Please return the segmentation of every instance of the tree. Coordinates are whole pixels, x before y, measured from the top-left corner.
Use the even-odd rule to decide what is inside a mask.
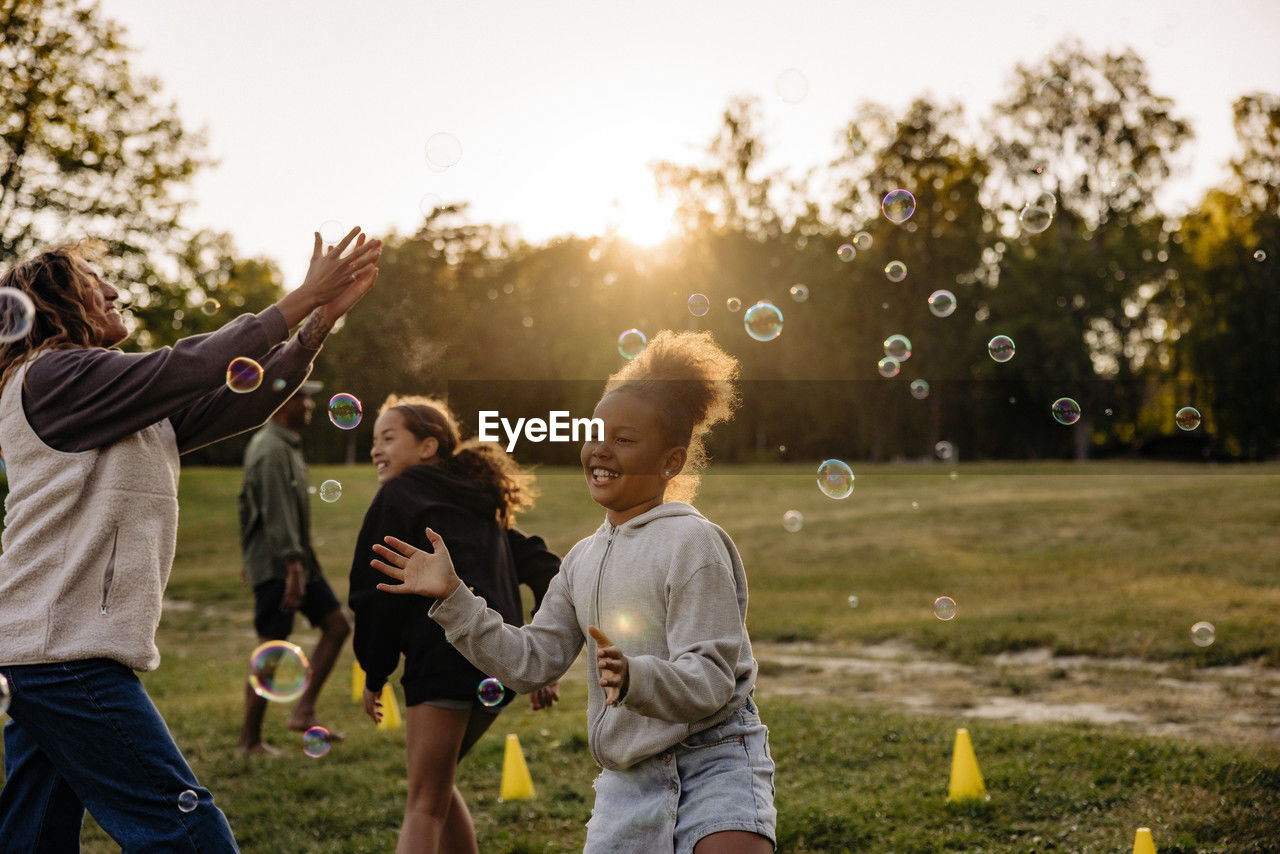
[[[161,103],[159,82],[133,72],[121,26],[103,16],[97,4],[74,0],[0,0],[0,98],[4,105],[0,118],[0,263],[13,262],[41,243],[84,237],[100,238],[109,247],[109,265],[130,281],[146,281],[157,256],[177,250],[186,240],[177,225],[183,202],[179,192],[205,162],[201,157],[202,136],[185,131],[172,104]]]

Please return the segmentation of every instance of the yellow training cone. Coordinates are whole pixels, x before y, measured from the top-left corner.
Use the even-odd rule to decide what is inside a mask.
[[[365,684],[365,675],[357,661],[353,660],[352,666],[351,693],[352,702],[361,702],[363,698],[363,692]]]
[[[1157,854],[1154,844],[1150,829],[1145,827],[1136,829],[1135,840],[1133,854]]]
[[[402,722],[395,693],[390,683],[385,683],[379,698],[382,705],[382,720],[375,725],[378,730],[389,731],[397,730],[402,726]]]
[[[528,799],[534,796],[534,786],[522,753],[517,736],[513,733],[507,735],[500,792],[500,800]]]
[[[949,787],[949,801],[957,802],[985,797],[985,788],[967,729],[961,728],[956,731]]]

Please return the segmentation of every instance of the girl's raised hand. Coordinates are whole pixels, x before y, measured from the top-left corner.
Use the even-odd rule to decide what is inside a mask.
[[[588,632],[597,643],[597,664],[601,674],[599,685],[605,689],[606,705],[616,705],[626,693],[629,683],[627,659],[618,647],[614,645],[602,631],[594,626],[588,626]]]
[[[373,548],[386,562],[376,559],[370,562],[372,567],[403,583],[397,584],[379,583],[376,588],[386,592],[399,594],[412,593],[433,598],[444,598],[450,595],[461,582],[455,570],[442,538],[430,528],[426,528],[425,532],[433,551],[428,552],[389,535],[383,539],[387,545],[375,544]]]
[[[364,234],[356,226],[338,243],[327,250],[318,232],[314,235],[313,252],[305,279],[299,289],[314,301],[316,306],[328,303],[336,299],[358,281],[372,273],[376,266],[381,250],[381,240],[366,241]]]

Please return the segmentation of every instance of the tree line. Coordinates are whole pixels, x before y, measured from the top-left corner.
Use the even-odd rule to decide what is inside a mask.
[[[366,459],[375,408],[389,392],[444,394],[473,432],[480,409],[543,419],[554,409],[588,417],[605,378],[625,361],[616,343],[623,330],[705,329],[742,362],[742,402],[738,417],[711,437],[712,454],[725,460],[936,459],[938,442],[949,442],[954,459],[1082,457],[1123,454],[1254,460],[1275,457],[1280,436],[1280,266],[1280,94],[1244,93],[1233,102],[1237,148],[1228,179],[1186,214],[1161,209],[1161,191],[1183,168],[1192,130],[1170,99],[1153,91],[1143,59],[1132,52],[1096,53],[1067,41],[1038,61],[1012,69],[1006,94],[987,115],[971,119],[957,105],[922,96],[900,111],[866,101],[839,130],[840,156],[802,175],[769,169],[760,103],[734,99],[699,163],[655,163],[657,185],[677,201],[678,235],[654,249],[635,246],[615,233],[528,243],[506,226],[473,222],[461,201],[431,209],[415,233],[386,235],[379,285],[324,346],[314,374],[332,392],[354,393],[367,407],[363,424],[343,432],[319,417],[306,438],[312,460]],[[272,260],[240,257],[229,236],[182,227],[183,190],[205,162],[200,137],[183,131],[173,106],[159,102],[159,84],[131,73],[122,33],[93,6],[71,0],[9,0],[0,12],[1,57],[18,71],[5,77],[0,184],[0,263],[10,264],[53,236],[85,234],[108,244],[108,272],[129,285],[135,347],[158,347],[272,303],[284,286]],[[747,335],[743,313],[760,300],[772,301],[784,317],[780,335],[764,342]],[[516,456],[527,462],[571,462],[577,447],[521,444]],[[913,349],[892,378],[881,375],[885,338],[906,335]],[[912,192],[915,212],[900,224],[883,215],[881,200],[895,188]],[[202,462],[238,464],[244,442],[231,441],[198,453]],[[1060,396],[1078,400],[1083,416],[1070,427],[1054,421],[1049,405]],[[997,333],[1015,341],[1015,357],[1000,364],[986,350]],[[955,294],[955,313],[936,317],[927,298],[941,289]],[[1194,431],[1178,429],[1173,414],[1188,405],[1203,415]],[[694,293],[708,298],[705,315],[689,309]]]

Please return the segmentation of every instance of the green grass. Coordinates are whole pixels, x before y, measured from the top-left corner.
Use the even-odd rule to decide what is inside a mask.
[[[755,641],[799,640],[854,644],[900,639],[965,662],[1002,650],[1044,645],[1056,651],[1199,664],[1254,662],[1278,666],[1280,467],[1111,464],[973,464],[946,466],[855,466],[857,490],[847,501],[831,501],[816,490],[812,466],[721,467],[707,477],[697,506],[731,533],[743,553],[752,587],[748,625]],[[1129,851],[1137,826],[1151,826],[1160,852],[1277,851],[1280,831],[1280,751],[1273,745],[1234,747],[1132,735],[1080,724],[1030,726],[919,716],[765,695],[758,697],[776,761],[780,851]],[[190,469],[183,473],[179,548],[167,596],[192,605],[167,609],[158,640],[165,661],[145,682],[200,778],[216,795],[246,852],[388,851],[393,849],[404,797],[403,732],[378,733],[349,700],[350,653],[347,649],[321,702],[321,715],[348,737],[323,759],[311,760],[292,747],[278,760],[244,762],[232,756],[240,721],[244,662],[253,643],[250,593],[239,585],[235,503],[239,470]],[[549,712],[533,713],[518,699],[460,767],[459,785],[469,801],[485,853],[580,851],[596,772],[585,745],[585,687],[579,677],[563,684],[564,702]],[[341,501],[312,504],[318,552],[339,597],[344,599],[351,544],[375,484],[364,466],[313,468],[313,485],[330,476],[344,483]],[[563,552],[603,519],[574,472],[551,469],[539,473],[543,498],[519,523]],[[962,807],[945,803],[952,739],[958,726],[969,726],[991,799]],[[539,792],[533,801],[497,801],[505,733],[517,732]],[[281,709],[271,709],[266,736],[281,746],[296,746]],[[1215,623],[1218,639],[1207,649],[1190,643],[1189,625],[1203,618]],[[930,603],[942,593],[956,598],[960,614],[950,623],[933,619]],[[88,821],[85,851],[116,850]],[[787,508],[804,513],[803,531],[789,535],[780,524]]]

